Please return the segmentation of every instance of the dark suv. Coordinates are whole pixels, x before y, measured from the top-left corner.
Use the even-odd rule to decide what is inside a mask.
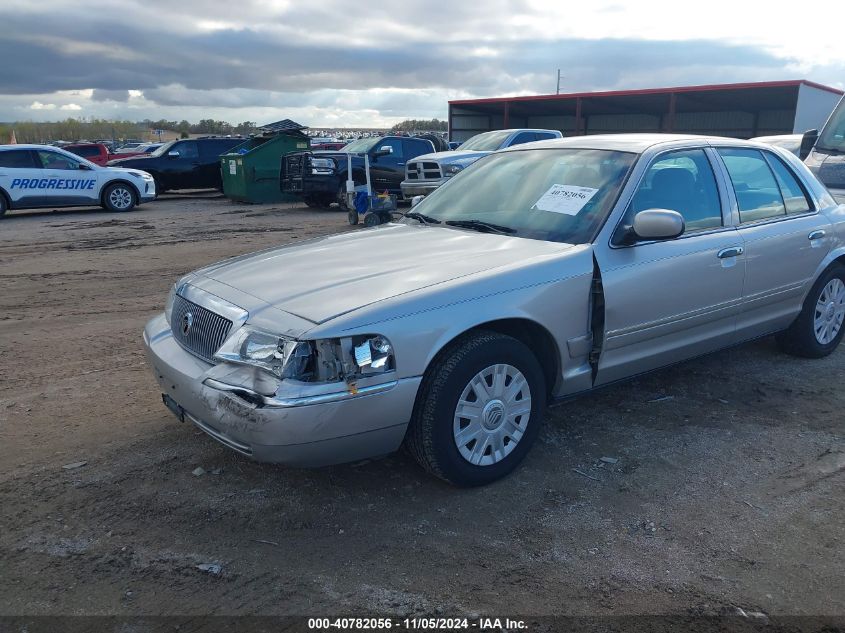
[[[185,189],[203,189],[214,188],[222,190],[219,156],[230,151],[233,147],[243,142],[244,138],[201,138],[177,140],[167,143],[150,155],[133,157],[109,161],[108,166],[139,169],[148,173],[154,177],[158,195],[166,190]]]

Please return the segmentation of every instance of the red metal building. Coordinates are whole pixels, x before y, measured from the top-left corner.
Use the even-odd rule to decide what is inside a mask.
[[[463,141],[483,131],[523,127],[557,129],[567,136],[589,134],[630,132],[677,132],[718,135],[745,138],[767,135],[797,133],[821,126],[843,94],[841,90],[805,80],[781,81],[546,95],[449,101],[449,140]]]

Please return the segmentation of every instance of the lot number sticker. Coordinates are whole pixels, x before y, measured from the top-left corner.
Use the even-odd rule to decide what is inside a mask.
[[[596,193],[598,189],[573,185],[553,184],[531,208],[539,210],[576,216]]]

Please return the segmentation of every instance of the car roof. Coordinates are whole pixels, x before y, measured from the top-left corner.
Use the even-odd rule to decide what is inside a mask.
[[[55,146],[50,145],[32,144],[5,144],[0,146],[0,150],[12,150],[16,149],[31,150],[38,150],[42,149],[53,150],[61,150],[62,148]]]
[[[563,149],[567,148],[576,149],[594,149],[622,151],[640,154],[655,146],[677,144],[688,144],[692,142],[697,142],[707,144],[734,145],[767,149],[771,147],[762,143],[727,137],[683,134],[662,133],[624,133],[620,134],[585,135],[538,141],[512,147],[500,151],[521,151],[527,149],[550,149],[554,148]]]

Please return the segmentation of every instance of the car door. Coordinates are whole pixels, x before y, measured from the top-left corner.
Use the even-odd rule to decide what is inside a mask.
[[[387,190],[396,193],[400,188],[400,183],[404,178],[406,158],[402,138],[387,138],[378,142],[370,156],[370,170],[373,190],[378,193]]]
[[[162,158],[162,173],[167,189],[191,189],[207,187],[211,185],[204,185],[200,164],[200,159],[197,141],[186,140],[175,143]]]
[[[32,205],[32,197],[40,197],[35,188],[30,189],[29,185],[36,175],[41,175],[40,166],[36,165],[34,151],[26,149],[11,149],[9,150],[0,150],[0,188],[8,197],[11,203],[11,208],[20,208]]]
[[[745,257],[742,239],[732,222],[725,188],[719,186],[713,166],[715,155],[708,147],[667,151],[656,156],[645,171],[609,243],[596,243],[595,254],[600,273],[604,307],[604,326],[595,384],[604,384],[717,349],[733,342],[745,271]],[[659,241],[639,241],[632,237],[630,227],[637,212],[654,208],[669,209],[681,213],[685,221],[685,231],[678,238]]]
[[[239,143],[230,139],[216,139],[199,142],[201,179],[201,187],[206,188],[222,188],[221,164],[219,159],[222,154]]]
[[[36,165],[41,168],[37,183],[38,201],[33,203],[33,206],[51,206],[98,205],[100,193],[99,175],[89,164],[85,163],[68,153],[40,149],[35,151]]]
[[[786,328],[800,312],[803,300],[822,261],[828,253],[834,238],[832,225],[825,215],[819,213],[813,200],[787,163],[775,153],[754,148],[718,147],[717,151],[732,188],[730,192],[738,226],[745,245],[747,264],[742,310],[738,322],[738,336],[744,340]]]

